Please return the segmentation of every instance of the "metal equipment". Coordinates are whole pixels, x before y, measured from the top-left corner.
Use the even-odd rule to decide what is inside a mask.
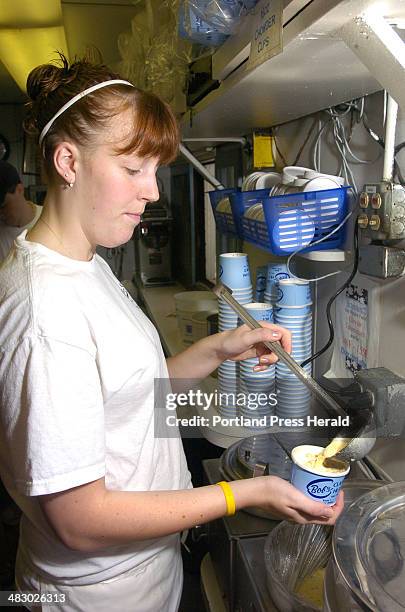
[[[152,203],[147,206],[136,232],[135,241],[136,267],[138,275],[143,285],[150,286],[173,284],[171,266],[171,225],[172,221],[165,203],[161,198],[158,202]]]
[[[371,241],[370,245],[360,246],[359,272],[380,278],[396,277],[402,275],[405,269],[405,249],[395,247],[397,243],[405,238],[405,186],[393,182],[393,170],[395,159],[395,135],[397,119],[398,103],[388,94],[384,152],[384,163],[382,180],[377,183],[365,184],[359,196],[360,213],[357,218],[361,238],[365,238]]]
[[[271,520],[256,515],[252,516],[251,509],[245,510],[234,515],[215,520],[206,525],[209,550],[220,587],[226,598],[227,609],[231,612],[245,612],[249,610],[272,612],[283,608],[277,608],[272,599],[266,581],[266,570],[264,556],[264,547],[267,535],[279,524],[279,521]],[[213,484],[224,477],[224,467],[233,478],[238,478],[237,474],[241,469],[245,477],[252,471],[241,465],[236,457],[239,443],[241,452],[245,449],[244,443],[251,439],[234,444],[233,452],[225,451],[226,458],[203,460],[204,484]],[[361,494],[384,484],[378,481],[365,479],[356,463],[344,484],[346,505],[348,505]],[[258,436],[264,438],[268,436]]]
[[[361,211],[358,217],[358,224],[362,231],[362,235],[369,237],[372,241],[381,240],[401,240],[405,238],[405,188],[401,185],[386,181],[373,184],[366,184],[359,196],[359,204]]]

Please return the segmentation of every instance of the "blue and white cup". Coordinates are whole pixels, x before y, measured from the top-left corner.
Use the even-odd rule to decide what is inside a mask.
[[[312,332],[312,317],[303,317],[298,320],[292,320],[288,318],[283,318],[278,316],[276,311],[275,313],[275,322],[280,325],[288,329],[293,332],[293,331],[300,332],[300,334],[304,334]]]
[[[294,402],[311,401],[311,393],[307,390],[303,390],[299,391],[294,389],[293,390],[277,388],[277,396],[279,404],[283,404],[285,406],[291,403],[291,408],[294,408],[295,406]]]
[[[312,304],[310,283],[290,278],[286,279],[279,279],[278,284],[279,291],[278,298],[278,306],[304,306]]]
[[[278,301],[275,306],[275,318],[278,322],[278,317],[285,317],[294,321],[294,318],[301,317],[311,314],[312,310],[312,302],[301,306],[287,306],[284,304],[280,304]]]
[[[293,462],[291,478],[291,483],[308,497],[315,501],[320,501],[328,505],[334,505],[343,482],[350,470],[350,465],[346,462],[341,461],[342,469],[337,472],[322,466],[315,469],[310,466],[310,457],[318,454],[322,451],[324,447],[308,445],[302,445],[294,448],[291,455]]]
[[[263,302],[264,298],[264,295],[266,287],[267,279],[267,265],[265,266],[261,266],[257,268],[256,275],[255,298],[255,302]]]
[[[312,395],[309,389],[298,386],[295,385],[294,381],[283,379],[285,380],[277,380],[277,393],[281,396],[285,397],[285,394],[295,395],[299,395],[302,397],[308,397]]]
[[[219,256],[219,262],[218,279],[219,281],[232,289],[239,289],[241,290],[251,288],[251,279],[247,253],[224,253]]]
[[[235,312],[223,299],[219,298],[218,301],[218,328],[220,332],[236,328],[238,324],[238,316]],[[253,297],[253,293],[251,285],[242,290],[233,289],[233,296],[239,303],[244,305],[252,302]]]
[[[280,377],[288,377],[294,380],[296,380],[303,384],[297,377],[290,369],[289,367],[282,363],[278,361],[276,364],[276,368],[277,376]],[[309,374],[311,374],[312,368],[312,364],[310,363],[303,367],[303,369]]]
[[[276,263],[270,263],[267,267],[267,275],[265,291],[265,300],[274,303],[278,302],[279,291],[278,284],[280,280],[290,278],[286,264]]]
[[[311,392],[308,388],[304,387],[303,383],[296,384],[294,380],[288,379],[281,379],[277,381],[277,392],[285,398],[285,394],[294,395],[299,395],[302,397],[311,397]]]
[[[260,321],[273,322],[273,309],[272,305],[268,303],[256,302],[250,302],[252,303],[245,304],[244,307],[247,311],[256,321]]]
[[[251,284],[243,288],[238,288],[227,285],[232,291],[232,294],[235,299],[242,299],[246,298],[250,296],[250,301],[252,300],[253,294],[253,289]]]
[[[273,365],[263,371],[254,372],[253,369],[254,366],[258,365],[258,358],[249,358],[240,362],[240,374],[241,378],[245,383],[250,392],[255,382],[261,381],[262,385],[266,385],[266,380],[272,380],[274,385],[275,371],[275,366]],[[245,305],[245,309],[256,321],[273,322],[273,309],[271,304],[265,303],[257,303],[253,302]],[[238,321],[241,325],[244,322]]]

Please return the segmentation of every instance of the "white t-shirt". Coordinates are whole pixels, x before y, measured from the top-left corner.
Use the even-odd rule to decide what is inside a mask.
[[[0,262],[4,260],[10,251],[13,244],[18,235],[22,233],[26,229],[30,229],[36,223],[40,216],[42,211],[42,206],[34,205],[35,211],[34,218],[26,226],[20,227],[9,226],[0,221]]]
[[[70,550],[55,536],[42,511],[36,496],[61,491],[105,477],[106,487],[111,490],[136,491],[185,489],[191,486],[180,437],[154,438],[154,378],[169,378],[157,331],[112,273],[107,263],[97,254],[88,262],[70,259],[39,244],[25,240],[26,230],[15,241],[15,247],[0,268],[0,475],[9,492],[23,511],[21,530],[21,549],[28,563],[41,575],[49,580],[73,585],[90,584],[114,577],[147,561],[165,547],[173,544],[173,536],[105,549],[99,554],[87,554]]]

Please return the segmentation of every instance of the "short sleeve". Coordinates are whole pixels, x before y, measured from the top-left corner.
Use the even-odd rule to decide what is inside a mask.
[[[0,418],[1,426],[0,436],[4,438],[0,451],[0,456],[14,485],[21,493],[32,496],[62,491],[103,477],[105,473],[105,442],[103,397],[95,357],[85,350],[53,339],[39,337],[24,340],[9,354],[3,354],[0,359],[0,376],[2,381]],[[7,456],[1,456],[5,452]]]

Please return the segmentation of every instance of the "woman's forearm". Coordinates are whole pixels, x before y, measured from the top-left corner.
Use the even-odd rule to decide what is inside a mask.
[[[105,489],[104,478],[66,491],[40,497],[40,503],[47,520],[66,547],[88,553],[111,547],[128,544],[132,542],[163,537],[224,516],[227,510],[227,504],[223,490],[217,484],[188,490],[135,492],[113,491]],[[229,482],[237,510],[250,506],[258,506],[264,509],[270,509],[272,513],[302,523],[311,521],[332,524],[343,509],[343,497],[339,496],[335,509],[308,498],[286,481],[274,476],[261,477]]]
[[[289,331],[279,326],[263,322],[258,329],[250,330],[245,324],[235,329],[221,332],[202,339],[177,355],[166,360],[171,380],[182,379],[192,379],[197,380],[204,379],[226,359],[231,359],[237,361],[260,356],[260,367],[262,368],[276,361],[276,356],[262,343],[270,341],[280,341],[285,350],[291,351],[291,335]]]
[[[166,360],[170,378],[173,379],[204,379],[222,363],[224,357],[220,352],[221,334],[215,334],[202,339],[175,356],[171,357]]]
[[[51,525],[67,547],[86,552],[91,552],[105,548],[153,538],[157,538],[181,531],[202,523],[224,516],[227,508],[224,493],[217,484],[194,489],[174,491],[132,492],[106,490],[102,479],[58,494],[43,496],[41,500],[42,507]],[[237,509],[251,504],[260,499],[260,485],[259,480],[251,484],[242,481],[231,483]]]

